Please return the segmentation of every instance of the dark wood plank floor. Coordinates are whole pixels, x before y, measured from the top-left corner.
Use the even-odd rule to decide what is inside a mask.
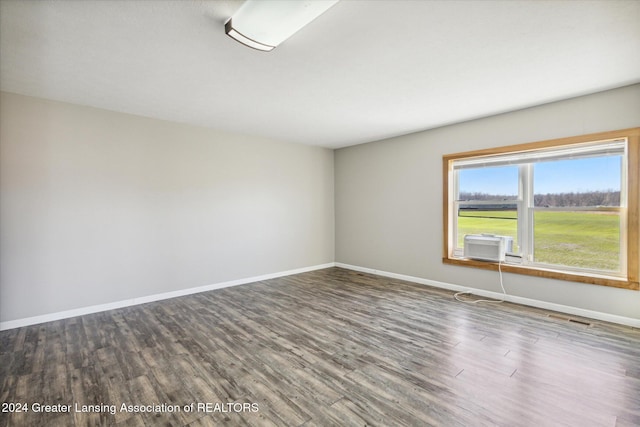
[[[281,426],[640,426],[640,330],[596,321],[586,325],[551,316],[549,312],[510,304],[470,305],[455,302],[451,292],[337,268],[333,268],[272,280],[1,332],[0,337],[0,402],[27,404],[28,412],[0,413],[1,426],[205,426],[226,425]],[[140,412],[121,411],[122,405],[163,405]],[[71,405],[70,412],[34,412],[40,403],[50,410]],[[196,406],[189,412],[184,408],[192,403]]]

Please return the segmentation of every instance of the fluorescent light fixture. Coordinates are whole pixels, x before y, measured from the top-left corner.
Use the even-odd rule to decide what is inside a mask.
[[[338,0],[247,0],[225,25],[225,33],[240,43],[252,48],[264,51],[270,51],[283,42],[338,2]]]
[[[276,47],[261,43],[244,36],[244,35],[233,28],[231,18],[225,25],[225,31],[227,35],[239,42],[249,47],[259,50],[266,51],[270,51]]]

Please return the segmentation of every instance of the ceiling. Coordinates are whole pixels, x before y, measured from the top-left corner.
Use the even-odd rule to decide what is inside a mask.
[[[333,148],[348,146],[478,118],[640,82],[640,1],[455,1],[343,0],[270,53],[245,48],[224,34],[224,23],[243,2],[239,1],[32,1],[0,0],[0,88],[5,91],[290,142]]]

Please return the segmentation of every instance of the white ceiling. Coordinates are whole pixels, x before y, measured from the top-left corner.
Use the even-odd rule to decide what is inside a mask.
[[[341,147],[399,135],[640,82],[640,1],[451,1],[343,0],[270,53],[248,49],[224,35],[224,23],[239,6],[241,1],[32,1],[0,0],[0,88],[6,91],[292,142],[329,147]]]

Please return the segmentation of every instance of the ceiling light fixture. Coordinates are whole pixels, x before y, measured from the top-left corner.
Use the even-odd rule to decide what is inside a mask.
[[[235,40],[249,47],[264,51],[270,51],[283,42],[338,2],[340,0],[272,0],[268,1],[260,0],[247,0],[225,24],[225,33]]]

